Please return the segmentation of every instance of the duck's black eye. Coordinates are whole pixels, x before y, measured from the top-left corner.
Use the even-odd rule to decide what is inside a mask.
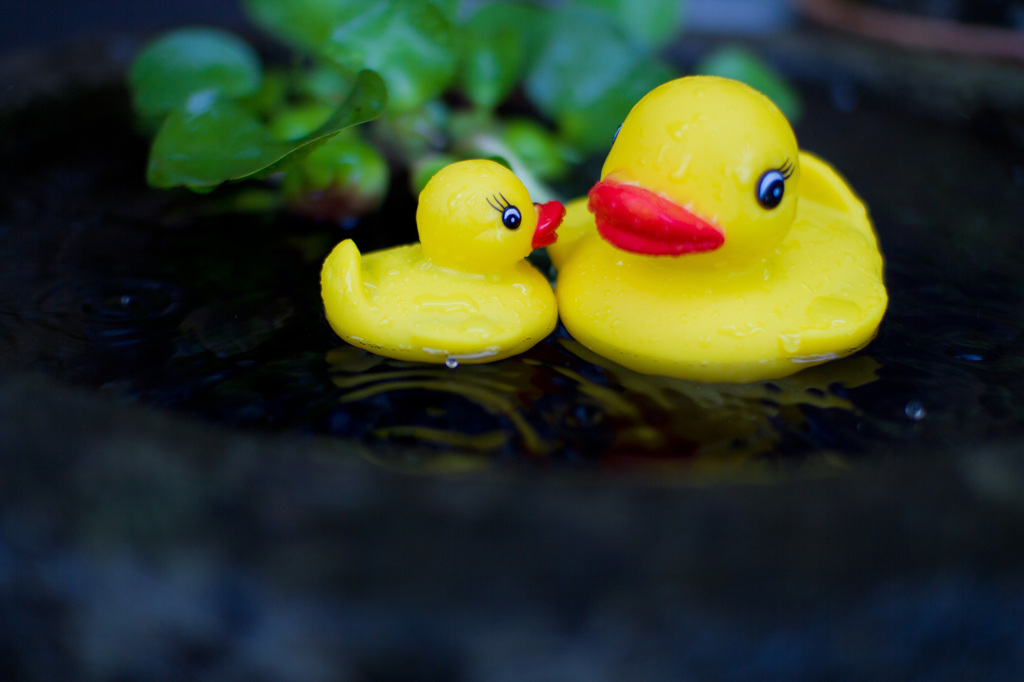
[[[763,174],[758,182],[757,193],[757,199],[759,204],[764,208],[768,210],[776,208],[781,202],[784,196],[786,176],[779,170],[770,170]]]
[[[510,205],[505,207],[502,214],[502,221],[505,227],[509,229],[514,230],[520,226],[522,218],[519,209],[514,206]]]
[[[520,226],[522,219],[519,209],[510,203],[501,193],[487,199],[487,203],[496,210],[502,213],[502,221],[505,227],[511,230],[515,230]]]

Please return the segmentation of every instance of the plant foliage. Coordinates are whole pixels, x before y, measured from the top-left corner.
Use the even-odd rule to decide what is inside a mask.
[[[179,29],[155,40],[140,53],[129,74],[134,106],[143,123],[156,131],[147,176],[153,186],[209,191],[222,183],[285,173],[281,185],[289,203],[301,212],[304,196],[316,197],[318,209],[329,204],[336,218],[371,209],[387,189],[388,167],[405,166],[417,186],[441,163],[472,156],[502,158],[522,177],[538,201],[552,197],[546,183],[561,177],[576,159],[606,149],[623,117],[644,92],[680,74],[658,58],[658,51],[679,34],[684,3],[672,0],[577,0],[552,6],[518,2],[461,3],[457,0],[241,0],[249,18],[269,35],[290,45],[298,54],[288,67],[263,68],[255,50],[239,37],[213,28]],[[734,52],[708,58],[703,68],[752,82],[792,113],[799,104],[789,87],[753,56]],[[541,116],[507,118],[505,110]],[[313,153],[330,139],[330,149]],[[324,204],[323,197],[345,198]]]
[[[342,105],[317,129],[294,140],[279,140],[248,108],[215,89],[205,89],[192,94],[182,105],[171,110],[155,138],[151,152],[147,178],[154,187],[186,186],[200,191],[212,189],[223,182],[266,177],[294,157],[306,154],[345,128],[372,120],[382,113],[386,105],[386,90],[380,77],[372,71],[363,71],[358,76],[351,92]]]

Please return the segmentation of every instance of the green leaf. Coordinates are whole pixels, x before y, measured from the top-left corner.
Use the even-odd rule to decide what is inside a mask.
[[[589,11],[571,9],[552,12],[548,42],[526,82],[526,90],[532,101],[543,113],[556,121],[563,134],[586,153],[608,148],[618,126],[635,103],[650,90],[673,77],[675,73],[626,39],[602,15]]]
[[[268,124],[270,129],[277,139],[289,141],[298,140],[321,127],[334,113],[334,109],[328,105],[316,101],[281,108],[270,120]]]
[[[243,0],[243,7],[252,21],[273,35],[316,53],[329,38],[332,26],[346,17],[358,13],[359,9],[358,5],[350,0]]]
[[[676,77],[676,72],[659,62],[639,63],[619,82],[618,86],[606,90],[587,106],[575,106],[567,108],[557,117],[562,135],[586,154],[610,149],[615,132],[635,104],[652,89]]]
[[[226,180],[247,175],[257,169],[252,167],[254,162],[259,163],[274,140],[251,112],[240,104],[225,98],[215,91],[202,91],[192,95],[181,108],[170,113],[158,132],[151,150],[147,179],[152,186],[164,188],[183,185],[195,188],[213,187]]]
[[[460,0],[429,0],[445,17],[449,22],[453,22],[456,20],[459,10],[460,4]]]
[[[258,56],[248,44],[232,34],[212,28],[189,28],[171,32],[151,43],[136,58],[129,72],[129,82],[136,111],[143,117],[160,117],[182,104],[191,94],[204,90],[213,91],[227,97],[236,98],[254,94],[260,88],[261,68]]]
[[[569,169],[570,161],[575,160],[570,150],[549,131],[536,121],[529,119],[516,119],[507,122],[500,134],[501,139],[530,170],[543,180],[554,180],[565,176]]]
[[[446,147],[449,143],[448,133],[450,111],[445,103],[437,98],[422,106],[406,113],[396,113],[389,111],[374,124],[374,135],[384,147],[392,150],[407,161],[417,157]]]
[[[324,62],[315,65],[311,68],[300,73],[296,79],[295,86],[299,93],[311,97],[317,101],[334,105],[342,101],[352,86],[353,79],[351,73],[343,73],[335,64]]]
[[[645,0],[641,2],[634,0],[576,0],[577,4],[594,7],[606,13],[629,38],[651,49],[662,47],[680,32],[686,2],[679,0]]]
[[[481,107],[492,108],[503,101],[524,75],[528,56],[533,53],[542,24],[539,7],[517,3],[493,3],[482,7],[470,18],[461,31],[464,48],[463,62],[460,77],[462,88],[472,103]]]
[[[740,47],[728,46],[714,51],[698,64],[695,69],[696,74],[715,75],[741,81],[760,91],[775,103],[791,122],[796,123],[802,115],[802,104],[799,94],[788,83],[783,76],[770,67],[756,55]]]
[[[244,0],[245,7],[254,21],[270,32],[317,55],[327,58],[351,74],[367,68],[380,74],[388,87],[390,106],[397,111],[409,111],[441,93],[455,77],[458,59],[458,47],[454,29],[444,13],[429,0],[378,0],[374,2],[363,0]]]
[[[508,159],[501,155],[491,155],[483,158],[484,160],[488,160],[503,166],[509,170],[512,170],[512,165]]]
[[[156,187],[187,186],[198,191],[211,189],[226,181],[265,176],[304,156],[342,129],[374,119],[382,113],[386,104],[386,90],[379,75],[365,70],[359,76],[346,101],[319,129],[295,141],[281,141],[248,109],[212,89],[195,93],[179,108],[169,114],[153,143],[147,177],[150,184]]]
[[[289,95],[290,85],[288,73],[281,69],[269,69],[264,71],[262,82],[258,90],[253,94],[237,100],[253,111],[263,115],[273,112],[285,102]]]
[[[286,170],[281,192],[290,205],[299,212],[319,218],[337,220],[352,215],[364,214],[378,208],[386,193],[389,181],[389,168],[387,162],[377,149],[364,141],[351,128],[331,138]]]
[[[458,60],[458,47],[454,29],[441,12],[427,0],[381,0],[368,5],[360,4],[361,11],[335,23],[323,48],[323,55],[349,70],[370,69],[379,73],[387,84],[390,104],[395,111],[404,112],[412,110],[440,94],[454,79]]]
[[[429,181],[434,175],[445,167],[460,160],[457,156],[448,154],[424,155],[410,163],[409,184],[410,191],[417,197]]]

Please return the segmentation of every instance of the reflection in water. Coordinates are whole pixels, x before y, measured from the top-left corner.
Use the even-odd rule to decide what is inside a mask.
[[[360,407],[371,423],[366,434],[379,445],[394,444],[395,456],[374,456],[383,465],[421,472],[484,468],[504,457],[524,453],[537,462],[592,465],[607,469],[627,467],[666,472],[739,475],[766,471],[777,464],[765,454],[777,451],[784,433],[806,429],[803,407],[856,412],[842,392],[875,381],[878,364],[864,355],[821,366],[776,381],[751,384],[705,384],[636,373],[595,355],[564,334],[557,342],[543,345],[545,357],[521,356],[496,363],[450,368],[412,364],[383,358],[349,346],[333,349],[326,355],[332,383],[340,390],[340,403],[350,409]],[[831,467],[838,462],[827,448],[816,455]],[[410,456],[409,445],[420,451]]]
[[[517,358],[490,364],[450,367],[404,362],[381,357],[351,346],[335,348],[326,355],[333,383],[342,390],[341,402],[352,403],[398,394],[408,394],[423,407],[414,423],[385,423],[371,431],[375,438],[419,442],[470,453],[494,453],[510,447],[512,437],[518,437],[524,451],[531,456],[541,456],[552,452],[553,443],[543,438],[532,425],[523,407],[534,403],[544,395],[536,365]],[[465,413],[465,404],[456,402],[458,413],[449,412],[450,401],[438,398],[439,393],[462,398],[472,406],[508,423],[512,429],[467,430],[480,425]],[[432,425],[437,423],[449,424],[445,428]]]
[[[783,430],[801,429],[805,422],[801,406],[854,411],[854,405],[835,391],[859,387],[875,381],[878,364],[869,357],[859,356],[815,367],[778,380],[745,384],[711,384],[637,373],[614,363],[590,351],[574,340],[567,338],[561,344],[584,361],[602,368],[607,375],[607,386],[578,377],[581,392],[618,420],[618,435],[609,454],[615,459],[643,457],[664,463],[664,453],[689,454],[691,468],[707,472],[763,468],[768,462],[757,457],[778,447]]]

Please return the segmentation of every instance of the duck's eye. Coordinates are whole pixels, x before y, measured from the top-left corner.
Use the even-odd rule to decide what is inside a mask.
[[[763,174],[759,181],[757,191],[757,199],[759,204],[764,208],[768,210],[776,208],[781,202],[783,198],[785,190],[785,181],[786,177],[780,170],[770,170]]]
[[[505,227],[512,230],[517,229],[520,225],[522,220],[520,211],[514,206],[509,205],[503,210],[502,217],[502,221]]]

